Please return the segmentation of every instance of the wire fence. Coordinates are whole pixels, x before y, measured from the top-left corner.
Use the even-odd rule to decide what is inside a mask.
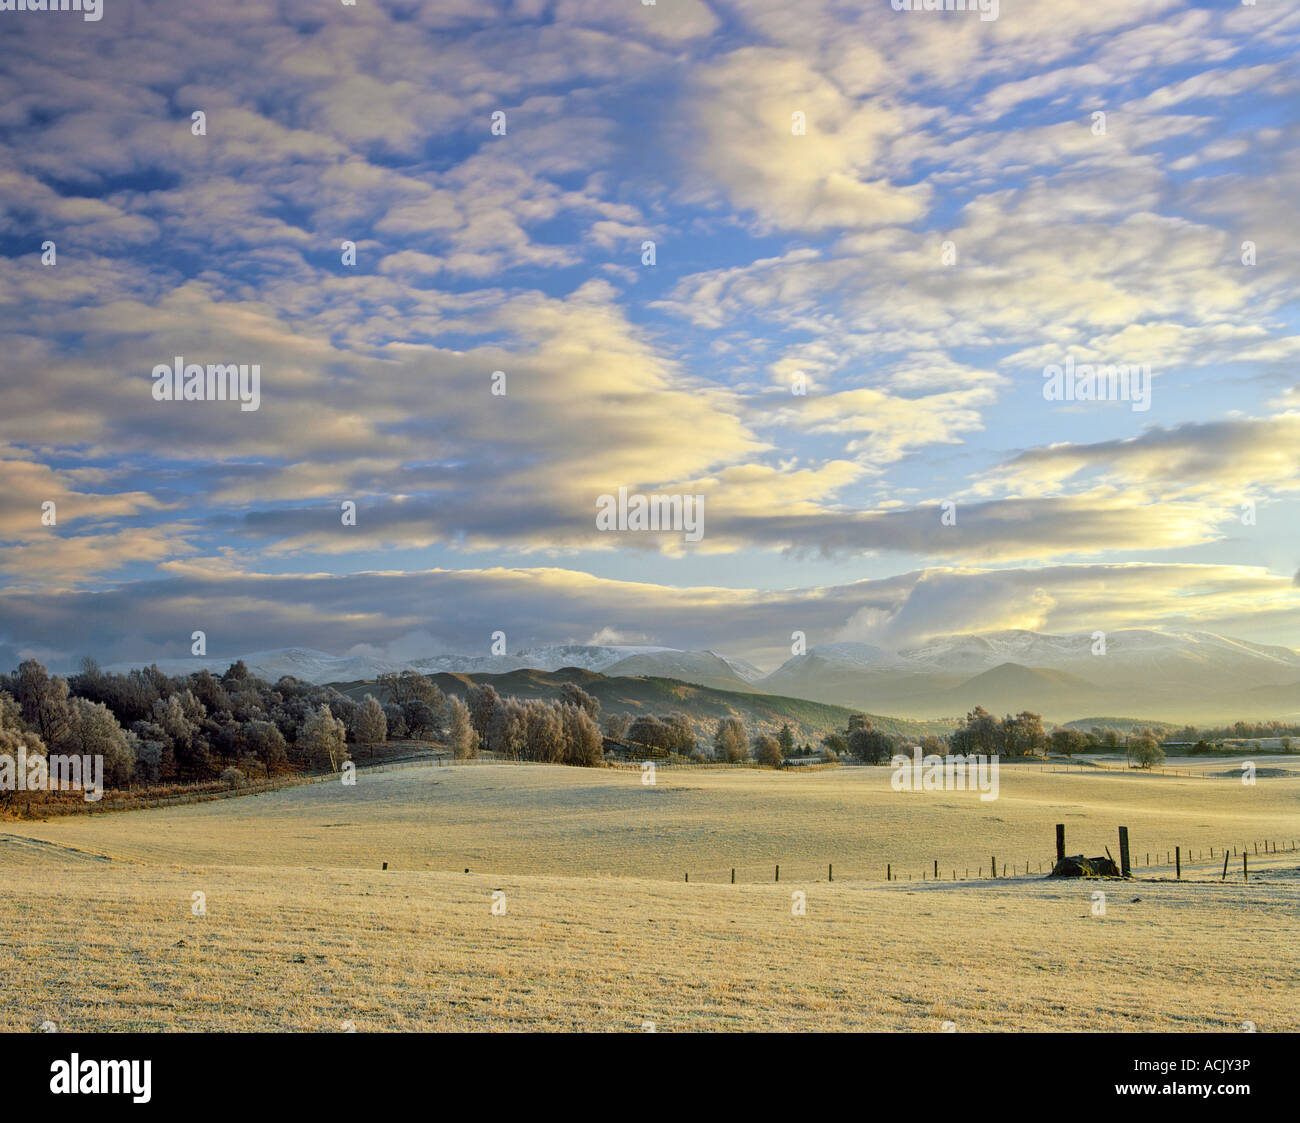
[[[1088,766],[1047,766],[1044,770],[1050,773],[1061,774],[1092,775],[1102,774],[1121,775],[1155,775],[1233,781],[1240,782],[1241,772],[1214,773],[1202,770],[1188,770],[1157,768],[1142,768],[1134,766],[1116,767],[1095,763]]]
[[[918,862],[915,857],[865,864],[859,860],[840,862],[803,860],[685,868],[678,877],[660,879],[706,884],[760,884],[789,883],[797,889],[799,884],[827,882],[924,883],[1005,880],[1047,877],[1055,866],[1055,856],[1039,859],[1032,857],[1007,861],[993,854],[972,864],[955,862],[951,857]],[[1181,847],[1133,853],[1130,874],[1139,878],[1144,870],[1151,874],[1165,873],[1187,879],[1187,875],[1245,875],[1240,862],[1243,853],[1249,858],[1297,853],[1300,841],[1268,839],[1235,846]]]

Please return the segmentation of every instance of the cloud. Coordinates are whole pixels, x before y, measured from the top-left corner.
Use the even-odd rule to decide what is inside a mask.
[[[843,227],[852,228],[912,222],[924,215],[930,191],[926,186],[891,184],[879,162],[887,138],[901,134],[909,124],[907,116],[883,102],[860,102],[846,96],[793,52],[748,47],[737,50],[698,73],[698,89],[687,95],[682,106],[693,111],[693,119],[681,130],[703,180],[722,188],[735,206],[754,213],[759,229],[818,230]]]
[[[1297,598],[1286,590],[1286,579],[1258,567],[1147,564],[1079,565],[993,571],[966,568],[925,570],[889,610],[870,608],[857,610],[836,637],[901,649],[945,635],[1016,629],[1056,632],[1085,632],[1152,626],[1178,630],[1260,630],[1265,618],[1271,618],[1263,633],[1283,636],[1296,616]],[[1276,598],[1267,609],[1258,602],[1261,592]]]
[[[50,529],[44,521],[44,503],[53,503],[54,527],[109,522],[163,508],[164,504],[146,492],[122,492],[97,494],[80,490],[79,483],[90,478],[93,473],[55,470],[21,449],[0,447],[0,540],[30,540],[50,537]],[[106,472],[102,478],[109,483]]]
[[[68,535],[53,533],[43,538],[32,537],[18,545],[0,546],[0,572],[20,576],[13,586],[33,584],[48,592],[87,583],[106,575],[111,575],[134,563],[155,563],[194,552],[195,548],[187,539],[188,525],[179,523],[155,526],[118,529],[102,529],[92,534]]]
[[[1036,488],[1054,491],[1075,480],[1091,476],[1138,494],[1159,496],[1162,501],[1196,497],[1233,505],[1241,498],[1300,491],[1300,479],[1294,472],[1297,446],[1300,442],[1300,413],[1290,412],[1270,417],[1236,419],[1148,429],[1141,436],[1083,444],[1063,443],[1027,450],[989,474],[979,490]]]
[[[1294,57],[1300,17],[1258,7],[1195,8],[1174,0],[1060,0],[1052,5],[1004,4],[998,21],[894,12],[837,0],[736,0],[428,2],[361,6],[216,2],[185,8],[119,0],[121,19],[88,38],[79,21],[15,20],[0,116],[0,346],[0,564],[16,582],[8,643],[75,647],[74,610],[90,614],[86,640],[118,653],[173,649],[190,615],[213,612],[233,652],[292,635],[328,648],[479,642],[491,618],[543,639],[619,635],[774,654],[799,617],[824,634],[919,635],[945,621],[977,627],[1080,619],[1117,590],[1140,589],[1123,611],[1277,630],[1293,613],[1257,560],[1291,558],[1279,519],[1239,543],[1228,531],[1242,498],[1281,504],[1294,495],[1295,232],[1300,226]],[[1040,370],[1064,358],[1151,362],[1157,381],[1152,414],[1042,401]],[[677,536],[605,536],[594,530],[594,497],[620,488],[706,497],[706,539],[688,551]],[[261,364],[262,409],[152,402],[149,371],[172,358]],[[457,576],[429,568],[469,554],[503,563]],[[840,574],[907,570],[839,593]],[[463,611],[463,625],[431,620],[426,596]],[[617,579],[644,570],[646,549],[657,551],[655,586]],[[575,568],[507,570],[521,555]],[[365,569],[351,578],[262,571]],[[39,524],[43,500],[58,503],[58,527]],[[659,243],[656,265],[639,264],[645,238]],[[42,589],[60,605],[49,617],[34,609]],[[1156,552],[1189,568],[1142,568]],[[342,501],[358,503],[355,528],[338,519]],[[58,265],[40,261],[44,239],[58,242]],[[957,502],[955,527],[939,521],[942,501]],[[807,396],[789,394],[793,372],[808,376]],[[191,133],[193,110],[207,113],[206,136]]]
[[[803,631],[811,644],[847,638],[904,647],[938,634],[1030,626],[1059,632],[1155,626],[1285,636],[1300,618],[1292,580],[1259,567],[1161,564],[1057,566],[995,571],[967,567],[924,570],[839,585],[781,591],[623,582],[557,568],[325,574],[199,573],[102,590],[68,591],[52,597],[11,590],[0,592],[0,643],[69,666],[84,652],[105,661],[141,661],[188,656],[191,630],[204,629],[213,658],[235,657],[253,650],[299,645],[339,653],[371,648],[408,657],[442,651],[483,651],[495,630],[505,631],[510,651],[541,644],[627,641],[697,649],[710,648],[772,666],[788,657],[791,631]]]

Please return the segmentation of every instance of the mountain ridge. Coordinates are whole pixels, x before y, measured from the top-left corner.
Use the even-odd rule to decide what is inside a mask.
[[[314,683],[362,681],[408,668],[428,674],[506,674],[529,669],[554,673],[570,666],[610,677],[665,678],[738,693],[774,695],[917,719],[941,719],[980,703],[988,708],[1031,709],[1054,721],[1074,720],[1098,712],[1141,712],[1168,721],[1287,717],[1300,713],[1300,652],[1280,645],[1259,644],[1209,632],[1166,632],[1153,629],[1121,629],[1106,633],[1047,633],[1010,629],[943,636],[892,651],[875,644],[839,641],[813,646],[766,673],[747,662],[712,650],[694,651],[655,645],[564,644],[535,646],[500,655],[434,654],[400,661],[357,652],[339,657],[316,649],[294,647],[255,652],[242,657],[251,671],[273,682],[286,673]],[[185,674],[204,667],[220,673],[233,658],[194,657],[159,661],[166,674]],[[114,664],[109,671],[138,664]]]

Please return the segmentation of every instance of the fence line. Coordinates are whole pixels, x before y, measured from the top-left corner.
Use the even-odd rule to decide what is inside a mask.
[[[1233,781],[1240,781],[1240,774],[1217,775],[1204,771],[1188,771],[1158,768],[1146,769],[1130,767],[1118,768],[1095,763],[1090,767],[1079,766],[1072,768],[1068,766],[1049,767],[1047,771],[1057,774],[1113,774],[1126,775],[1134,773],[1152,775],[1165,775]]]
[[[252,782],[236,787],[152,798],[145,797],[116,801],[108,806],[92,803],[61,813],[54,804],[46,812],[73,814],[82,812],[99,813],[156,808],[252,795],[336,780],[340,772],[283,776],[277,779]],[[1144,851],[1135,849],[1132,870],[1173,868],[1176,849],[1180,852],[1181,864],[1190,867],[1209,862],[1211,873],[1224,858],[1259,854],[1262,840],[1265,855],[1297,852],[1300,840],[1281,840],[1290,844],[1279,847],[1277,839],[1253,840],[1242,847],[1213,845],[1196,850],[1180,846]],[[905,870],[895,875],[893,860],[885,862],[886,879],[867,873],[854,873],[840,862],[840,880],[903,881],[950,881],[985,880],[983,860],[973,865],[950,865],[940,869],[939,858],[927,859],[917,877]],[[519,759],[474,757],[458,760],[443,755],[370,764],[357,763],[357,774],[420,768],[460,767],[467,765],[526,765],[547,763]],[[1036,863],[1026,857],[1021,875],[1019,861],[1011,861],[1011,875],[1006,874],[1006,863],[998,864],[996,855],[990,855],[988,879],[1044,876],[1053,866],[1056,858]],[[737,871],[773,869],[774,881],[779,881],[780,866],[774,862],[708,867],[683,870],[684,878],[729,874],[733,884]],[[650,761],[658,768],[764,768],[755,761],[727,762]],[[640,771],[641,761],[605,761],[607,765],[621,771]],[[796,867],[813,866],[808,860],[783,861],[788,873]],[[838,767],[837,763],[803,765],[808,768]],[[826,862],[827,879],[831,880],[834,863]],[[1146,860],[1140,866],[1135,857],[1142,853]],[[1100,770],[1095,768],[1078,770],[1084,773]],[[1099,769],[1119,773],[1129,770]],[[750,883],[766,883],[766,877]]]
[[[738,865],[682,868],[682,876],[670,879],[704,883],[767,884],[815,880],[887,883],[910,882],[924,883],[985,880],[1019,880],[1046,877],[1055,863],[1055,857],[1039,862],[1030,859],[1004,862],[994,854],[976,863],[954,865],[950,856],[945,866],[941,859],[931,858],[918,865],[914,859],[905,859],[902,865],[896,861],[884,861],[873,871],[864,871],[859,863],[848,864],[837,860],[818,863],[805,859],[742,863]],[[1215,874],[1226,856],[1239,858],[1244,851],[1250,858],[1258,854],[1291,854],[1300,850],[1300,840],[1270,840],[1249,843],[1242,847],[1213,847],[1213,857],[1206,857],[1207,848],[1201,848],[1193,858],[1189,848],[1182,848],[1182,867],[1206,866],[1204,873]],[[1135,851],[1131,871],[1173,869],[1174,847],[1167,850]],[[1139,854],[1147,860],[1143,863],[1136,860]]]

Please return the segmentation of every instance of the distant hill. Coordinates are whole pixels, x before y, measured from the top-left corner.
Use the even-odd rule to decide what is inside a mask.
[[[1064,727],[1087,733],[1094,728],[1103,729],[1112,729],[1121,733],[1132,733],[1139,730],[1150,728],[1160,737],[1169,736],[1177,727],[1168,723],[1157,722],[1152,720],[1128,717],[1094,716],[1063,723]]]
[[[1272,717],[1294,719],[1300,717],[1300,681],[1287,684],[1258,686],[1247,692],[1245,701],[1251,708],[1239,717],[1244,717],[1251,713],[1262,712]]]
[[[710,652],[666,651],[633,655],[623,659],[604,669],[603,673],[608,676],[624,676],[669,678],[727,691],[754,692],[759,690],[739,674],[737,663]],[[749,667],[760,678],[762,673]]]
[[[637,676],[609,676],[575,667],[553,671],[527,669],[498,674],[474,673],[443,673],[430,676],[443,692],[463,698],[471,684],[489,683],[503,696],[549,699],[559,697],[563,683],[575,683],[601,702],[602,713],[661,714],[675,710],[687,715],[701,740],[711,738],[719,718],[739,717],[751,734],[777,731],[783,723],[789,723],[799,744],[818,744],[823,734],[845,728],[852,709],[808,700],[745,691],[723,690],[668,678]],[[916,740],[927,734],[945,734],[957,725],[953,720],[918,721],[870,714],[873,725],[889,733]],[[372,680],[332,683],[341,692],[358,699],[371,692],[384,699]]]
[[[992,712],[1000,714],[1013,713],[1028,709],[1038,712],[1095,707],[1104,695],[1096,684],[1063,671],[1027,667],[1008,662],[981,673],[950,689],[907,699],[906,704],[910,712],[967,712],[979,705]]]

